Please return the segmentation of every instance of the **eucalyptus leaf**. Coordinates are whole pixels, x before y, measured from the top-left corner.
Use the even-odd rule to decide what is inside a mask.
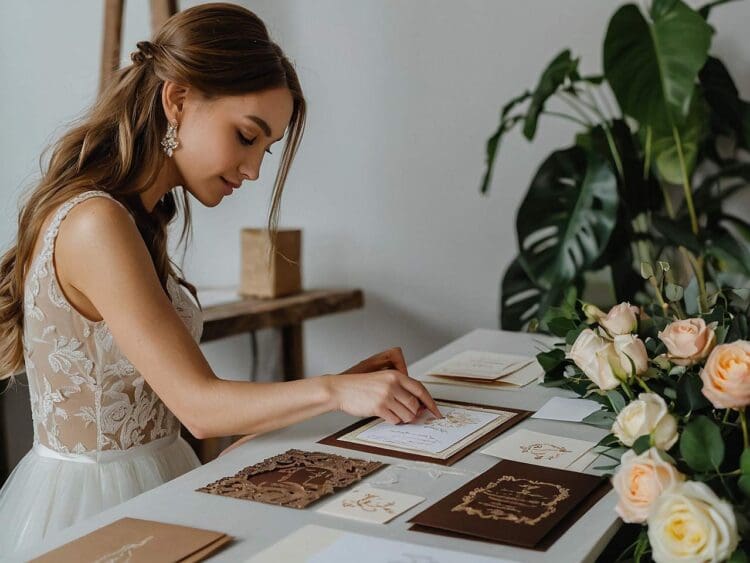
[[[685,427],[680,437],[679,444],[680,453],[687,464],[696,471],[705,472],[718,470],[724,458],[725,452],[724,442],[718,427],[712,420],[705,416],[698,416],[691,420]]]
[[[650,449],[651,445],[651,435],[644,435],[637,438],[633,444],[632,448],[637,455],[639,455]]]

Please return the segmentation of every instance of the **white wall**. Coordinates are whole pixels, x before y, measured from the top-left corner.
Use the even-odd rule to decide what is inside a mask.
[[[498,285],[503,269],[515,254],[514,217],[533,172],[550,151],[571,142],[574,130],[568,123],[542,119],[540,137],[532,146],[513,133],[504,144],[489,197],[478,194],[486,140],[495,127],[501,103],[535,83],[543,66],[562,48],[570,46],[586,72],[599,72],[602,39],[608,19],[621,2],[536,0],[432,1],[358,0],[262,0],[241,2],[265,20],[273,37],[295,61],[310,105],[306,136],[287,185],[280,225],[304,229],[303,281],[307,287],[343,286],[364,288],[366,309],[310,322],[306,326],[307,374],[338,371],[367,355],[393,345],[400,345],[411,362],[475,327],[497,327]],[[14,235],[17,197],[35,177],[39,152],[69,120],[90,104],[96,91],[101,37],[102,3],[94,0],[65,1],[0,2],[0,198],[0,244],[6,246]],[[239,279],[239,228],[264,225],[278,154],[266,161],[261,177],[212,210],[195,205],[195,238],[186,261],[187,276],[199,285],[231,285]],[[717,9],[712,20],[719,32],[713,50],[726,62],[745,97],[750,98],[750,60],[746,24],[750,19],[750,3],[738,2]],[[225,378],[245,375],[250,360],[245,336],[203,346],[216,372]],[[125,60],[137,40],[149,38],[146,1],[128,1],[123,56]],[[273,360],[263,362],[266,371],[273,371]],[[262,340],[268,345],[274,336],[265,333]],[[182,9],[196,2],[180,2]]]

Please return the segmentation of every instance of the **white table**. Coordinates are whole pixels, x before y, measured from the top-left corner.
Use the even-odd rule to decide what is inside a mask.
[[[429,472],[441,466],[423,464],[316,444],[317,440],[352,423],[355,419],[342,413],[329,413],[291,427],[256,438],[213,461],[167,483],[49,537],[28,555],[36,556],[125,516],[154,520],[227,532],[237,540],[214,557],[212,561],[243,561],[304,525],[312,523],[329,527],[420,544],[526,562],[556,561],[556,563],[594,561],[620,526],[614,510],[616,500],[613,490],[605,496],[544,553],[478,541],[465,540],[409,531],[408,519],[498,462],[496,458],[474,452],[436,477]],[[398,475],[398,481],[386,487],[426,497],[426,501],[385,525],[368,524],[318,514],[313,507],[300,510],[195,492],[196,488],[291,448],[322,451],[362,458],[378,459],[405,469],[386,468],[364,480],[373,484],[390,475]],[[544,347],[542,337],[525,334],[488,330],[475,330],[408,367],[411,375],[418,378],[437,363],[459,352],[471,349],[532,355]],[[536,410],[553,396],[573,396],[571,392],[531,385],[515,390],[487,390],[449,385],[430,385],[433,397]],[[602,430],[582,424],[526,418],[518,427],[593,441],[597,441],[606,433]],[[591,466],[605,465],[601,459]]]

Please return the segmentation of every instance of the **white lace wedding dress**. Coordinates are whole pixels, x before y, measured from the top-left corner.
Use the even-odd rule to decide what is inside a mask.
[[[29,269],[25,285],[24,318],[24,354],[34,428],[34,446],[17,465],[0,491],[0,558],[35,545],[46,535],[135,496],[201,465],[192,449],[180,435],[180,423],[119,349],[104,321],[94,322],[79,314],[65,298],[57,282],[53,261],[55,239],[61,222],[74,205],[91,197],[112,197],[108,193],[96,190],[77,195],[59,207],[45,234],[42,248]],[[197,342],[203,332],[200,310],[174,278],[169,277],[168,288],[173,305]]]

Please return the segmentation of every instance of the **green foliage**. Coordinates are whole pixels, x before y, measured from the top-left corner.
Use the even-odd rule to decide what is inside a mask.
[[[656,296],[654,282],[666,302],[679,302],[685,291],[690,315],[711,309],[712,290],[750,287],[750,222],[729,212],[725,201],[750,187],[750,165],[745,152],[750,146],[750,103],[742,99],[724,63],[709,54],[716,32],[706,20],[713,9],[729,0],[714,0],[696,11],[680,0],[654,0],[647,14],[635,4],[625,4],[616,10],[609,22],[603,42],[603,69],[600,75],[585,77],[579,74],[579,60],[566,48],[556,55],[543,70],[535,88],[524,92],[502,106],[499,127],[487,142],[485,171],[480,192],[487,193],[503,136],[520,123],[527,140],[534,140],[543,117],[564,118],[581,126],[571,147],[554,151],[537,170],[516,216],[519,253],[506,270],[500,287],[500,324],[504,329],[520,330],[531,326],[564,338],[574,337],[570,319],[549,323],[548,313],[571,299],[585,296],[590,272],[610,273],[612,286],[614,302],[648,303]],[[655,267],[661,260],[674,264],[674,272],[664,272]],[[680,281],[689,270],[696,282],[681,289]],[[642,265],[653,274],[642,276]],[[727,330],[744,330],[738,325]]]

